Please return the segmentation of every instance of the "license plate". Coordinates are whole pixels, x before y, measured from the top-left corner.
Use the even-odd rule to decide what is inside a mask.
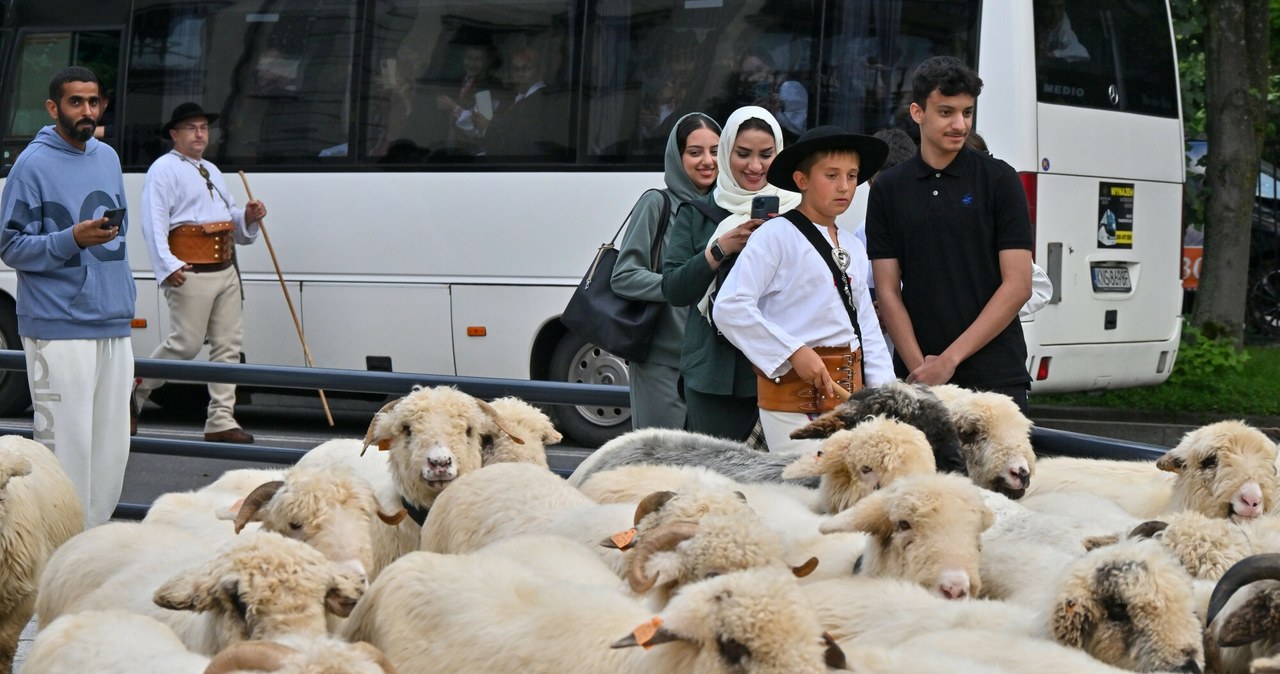
[[[1095,266],[1091,268],[1093,288],[1095,292],[1128,292],[1132,291],[1129,269],[1125,267]]]

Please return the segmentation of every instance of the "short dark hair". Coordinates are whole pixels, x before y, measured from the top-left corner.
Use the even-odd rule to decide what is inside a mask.
[[[69,66],[58,71],[51,79],[49,85],[49,100],[60,103],[63,92],[64,84],[68,82],[89,82],[97,85],[101,96],[102,92],[102,86],[98,77],[90,69],[80,66]]]
[[[900,128],[891,128],[878,130],[873,136],[883,141],[888,145],[888,154],[884,163],[881,167],[881,171],[892,167],[914,156],[918,150],[918,146],[906,131]]]
[[[713,119],[702,113],[690,113],[676,126],[676,140],[678,151],[681,155],[685,150],[689,135],[696,130],[704,128],[713,131],[718,135],[722,132],[720,127]]]
[[[981,92],[983,82],[976,72],[959,59],[951,56],[936,56],[925,60],[916,69],[912,84],[912,101],[924,109],[928,97],[935,90],[946,97],[961,94],[969,94],[977,98]]]

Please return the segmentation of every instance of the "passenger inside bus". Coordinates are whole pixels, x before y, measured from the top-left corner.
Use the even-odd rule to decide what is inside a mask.
[[[508,77],[513,98],[509,104],[499,106],[490,122],[481,115],[472,117],[485,136],[483,145],[487,156],[534,158],[540,157],[551,158],[563,155],[568,149],[566,120],[568,111],[561,96],[548,90],[545,78],[544,56],[532,48],[527,46],[515,49],[508,61]]]
[[[454,90],[437,95],[436,108],[447,117],[449,128],[446,146],[452,152],[474,154],[479,151],[479,142],[483,135],[482,126],[492,119],[500,104],[501,86],[496,70],[500,63],[500,55],[488,35],[461,31],[451,42],[455,46],[463,47],[462,72]]]
[[[1037,53],[1039,57],[1055,59],[1068,62],[1085,61],[1090,59],[1089,51],[1081,42],[1072,28],[1070,19],[1066,12],[1066,0],[1044,0],[1035,4],[1035,22]]]
[[[676,121],[694,105],[693,97],[700,98],[703,94],[697,82],[699,45],[693,41],[674,41],[665,51],[659,66],[650,73],[640,73],[641,85],[641,97],[638,115],[638,133],[642,152],[646,154],[659,154],[667,144],[667,139]]]
[[[745,51],[738,63],[738,68],[731,85],[732,91],[728,99],[730,109],[750,105],[758,106],[770,111],[781,125],[787,140],[793,140],[806,129],[808,116],[808,92],[804,85],[778,69],[773,55],[765,48],[754,47]]]

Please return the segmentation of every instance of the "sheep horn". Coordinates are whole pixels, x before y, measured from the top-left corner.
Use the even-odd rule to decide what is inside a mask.
[[[366,641],[360,641],[353,644],[354,648],[365,653],[371,659],[380,666],[385,674],[398,674],[398,671],[383,652],[375,646]]]
[[[475,400],[483,412],[492,419],[499,429],[505,433],[517,444],[523,445],[525,442],[505,426],[500,414],[492,405],[485,401],[476,398]]]
[[[1152,538],[1158,533],[1165,530],[1168,527],[1168,523],[1160,520],[1149,520],[1138,525],[1130,532],[1128,537],[1132,539],[1147,539]]]
[[[408,510],[403,508],[394,514],[389,515],[383,512],[379,508],[377,512],[379,519],[384,523],[391,526],[395,526],[397,525],[408,516]]]
[[[384,404],[372,418],[365,436],[360,456],[363,456],[369,447],[375,442],[374,431],[379,416],[391,410],[406,398],[401,397]]]
[[[819,565],[819,561],[817,557],[811,557],[800,566],[792,567],[793,575],[798,578],[802,578],[811,574]]]
[[[270,501],[278,491],[284,485],[284,481],[272,481],[263,484],[254,489],[250,494],[246,496],[234,519],[234,528],[236,535],[250,522],[260,507]]]
[[[1249,556],[1234,564],[1219,580],[1215,586],[1210,599],[1206,625],[1211,625],[1218,614],[1237,590],[1244,586],[1256,581],[1268,579],[1280,579],[1280,553],[1269,553]]]
[[[282,668],[285,658],[297,651],[293,648],[274,642],[254,640],[238,642],[229,646],[213,657],[204,671],[204,674],[225,674],[238,671],[262,671],[273,672]]]
[[[659,491],[648,494],[638,505],[635,512],[633,524],[638,525],[641,520],[650,513],[660,510],[669,500],[675,496],[675,492],[671,491]]]
[[[645,535],[630,556],[627,580],[632,590],[638,594],[646,592],[653,587],[657,580],[656,576],[647,575],[644,568],[649,558],[655,553],[674,549],[678,544],[695,536],[698,532],[697,525],[692,523],[672,523],[657,528]]]

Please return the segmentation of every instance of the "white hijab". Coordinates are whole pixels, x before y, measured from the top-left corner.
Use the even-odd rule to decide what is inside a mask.
[[[744,106],[734,111],[726,121],[720,138],[718,150],[720,168],[713,194],[714,202],[731,213],[717,225],[707,244],[707,249],[722,235],[749,220],[752,198],[758,195],[777,195],[780,201],[779,214],[789,211],[800,205],[801,197],[799,193],[779,189],[769,184],[757,191],[746,190],[737,183],[729,166],[740,128],[749,119],[756,118],[766,122],[772,130],[775,141],[774,157],[783,150],[784,143],[780,126],[773,115],[766,109],[756,106]],[[710,295],[716,286],[713,281],[698,304],[699,311],[709,319]]]

